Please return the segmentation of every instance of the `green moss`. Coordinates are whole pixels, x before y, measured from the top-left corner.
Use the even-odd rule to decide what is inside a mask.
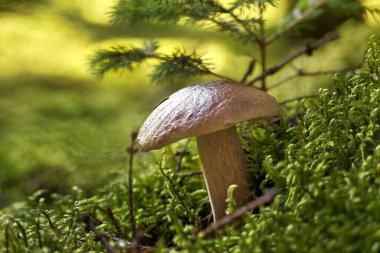
[[[256,187],[252,193],[258,195],[266,188],[274,186],[280,192],[273,203],[245,216],[244,224],[238,223],[229,225],[223,232],[212,238],[205,238],[202,234],[196,235],[195,230],[206,227],[209,222],[210,207],[207,202],[207,195],[201,176],[184,177],[180,175],[200,169],[194,144],[190,142],[189,153],[184,156],[182,171],[176,175],[176,146],[169,147],[158,165],[151,165],[158,171],[143,178],[135,177],[133,190],[136,224],[145,234],[137,243],[155,247],[157,252],[177,251],[194,252],[380,252],[380,43],[375,38],[371,38],[362,68],[351,77],[335,76],[334,88],[321,90],[319,98],[302,102],[305,112],[295,125],[284,116],[279,123],[252,122],[241,127],[240,131],[244,138],[243,143],[250,160],[249,170],[256,175]],[[81,252],[113,250],[122,252],[133,239],[129,221],[128,188],[125,182],[116,181],[100,189],[94,197],[87,197],[75,187],[70,195],[48,195],[44,192],[38,192],[27,201],[20,203],[0,212],[0,247],[7,252],[33,251]]]

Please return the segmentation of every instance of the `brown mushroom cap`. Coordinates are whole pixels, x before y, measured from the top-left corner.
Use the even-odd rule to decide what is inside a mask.
[[[142,151],[146,151],[157,149],[182,139],[195,136],[201,136],[231,127],[238,123],[251,119],[262,117],[274,116],[278,114],[279,108],[278,104],[274,98],[265,92],[250,86],[242,85],[231,81],[223,80],[208,82],[193,86],[184,88],[176,92],[159,104],[148,117],[140,129],[135,142],[136,147]]]

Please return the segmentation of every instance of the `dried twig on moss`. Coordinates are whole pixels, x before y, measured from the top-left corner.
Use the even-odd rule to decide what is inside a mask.
[[[122,238],[125,237],[125,234],[118,219],[115,217],[114,212],[113,212],[111,207],[109,207],[105,210],[107,215],[111,220],[111,221],[114,226],[116,230],[116,234],[117,236]]]
[[[100,241],[103,246],[108,253],[116,253],[116,251],[112,248],[107,239],[104,233],[101,233],[97,230],[94,219],[93,218],[90,214],[87,214],[82,216],[82,220],[83,222],[86,226],[86,230],[93,232],[95,236],[95,240],[96,240]]]
[[[215,224],[212,225],[201,231],[199,232],[204,234],[205,236],[209,236],[213,235],[218,231],[222,229],[227,225],[232,223],[243,216],[246,213],[255,209],[262,205],[267,204],[272,202],[277,193],[275,189],[273,188],[272,188],[267,191],[260,197],[239,208],[233,213],[230,215],[226,216],[219,221]]]

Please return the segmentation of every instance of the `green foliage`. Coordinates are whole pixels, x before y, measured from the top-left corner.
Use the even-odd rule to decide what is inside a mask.
[[[107,72],[111,70],[115,71],[125,69],[132,71],[136,65],[142,62],[147,59],[156,57],[155,51],[158,47],[158,45],[154,43],[146,44],[144,48],[138,48],[134,47],[126,48],[122,46],[113,47],[111,50],[102,50],[98,51],[91,61],[92,68],[97,75],[102,76]]]
[[[227,4],[217,0],[148,0],[144,1],[136,0],[119,0],[114,7],[111,16],[111,21],[115,24],[121,24],[132,27],[142,22],[156,24],[168,23],[180,26],[186,25],[210,31],[215,31],[229,36],[240,42],[244,48],[250,48],[245,52],[261,52],[256,56],[251,56],[255,53],[245,53],[254,59],[250,62],[261,62],[263,71],[267,70],[266,61],[267,47],[285,34],[298,32],[310,36],[309,31],[313,31],[315,37],[319,38],[331,31],[348,19],[353,18],[360,18],[367,13],[378,13],[377,9],[366,8],[359,0],[345,0],[299,1],[290,14],[285,17],[277,28],[272,31],[266,29],[264,15],[268,6],[276,6],[278,1],[272,0],[235,0]],[[182,79],[204,75],[208,75],[226,79],[242,80],[248,84],[252,84],[246,78],[253,73],[253,68],[248,67],[246,76],[242,79],[212,72],[209,65],[197,51],[190,53],[176,49],[169,54],[162,55],[158,54],[149,54],[143,49],[133,47],[129,49],[120,46],[105,50],[101,50],[92,57],[91,64],[97,75],[102,76],[111,70],[132,70],[136,65],[149,58],[159,59],[154,66],[152,77],[153,82],[173,81],[173,78]],[[266,89],[264,80],[262,89]]]
[[[371,37],[362,68],[351,77],[335,75],[333,89],[322,89],[318,99],[303,101],[304,115],[294,124],[283,117],[279,123],[252,122],[240,127],[245,149],[250,159],[250,170],[258,175],[256,194],[268,187],[275,186],[279,193],[274,202],[254,213],[246,213],[243,224],[233,223],[214,237],[209,237],[195,230],[207,227],[210,209],[205,200],[207,195],[201,176],[186,177],[185,173],[197,170],[199,164],[194,145],[190,143],[189,153],[184,156],[183,167],[178,173],[174,150],[170,146],[156,167],[156,172],[143,178],[135,177],[133,189],[137,228],[141,229],[146,234],[134,242],[141,246],[148,245],[155,247],[158,252],[176,251],[189,252],[363,252],[380,252],[380,107],[380,42]],[[38,192],[25,202],[16,204],[0,213],[0,247],[7,252],[31,251],[35,252],[50,251],[66,252],[111,251],[122,252],[131,247],[133,239],[131,227],[128,223],[129,209],[127,198],[129,189],[124,181],[113,181],[92,197],[86,197],[78,188],[74,188],[71,194],[63,196]],[[229,206],[234,209],[232,198]]]
[[[153,73],[152,78],[155,82],[161,83],[167,80],[172,80],[176,78],[190,78],[194,77],[198,75],[202,75],[211,73],[212,64],[207,61],[203,56],[195,52],[190,53],[186,53],[185,50],[177,49],[170,55],[166,55],[159,58],[162,60],[156,67]]]
[[[182,49],[176,49],[170,54],[163,54],[156,52],[159,47],[158,43],[154,41],[147,41],[142,48],[133,47],[127,48],[120,46],[114,47],[110,50],[102,50],[97,52],[91,61],[92,68],[98,76],[102,76],[107,72],[111,70],[115,71],[127,69],[132,72],[136,66],[146,60],[150,59],[154,59],[159,62],[156,66],[152,75],[152,82],[161,83],[168,80],[172,81],[178,78],[190,78],[199,75],[211,74],[212,64],[207,61],[202,55],[195,52],[188,53]]]

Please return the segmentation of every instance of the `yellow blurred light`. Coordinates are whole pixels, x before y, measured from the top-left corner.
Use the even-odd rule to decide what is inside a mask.
[[[18,16],[11,19],[0,18],[0,51],[2,56],[0,59],[0,65],[7,68],[0,68],[0,75],[5,76],[9,76],[25,72],[40,74],[51,74],[60,75],[69,74],[80,76],[88,76],[88,68],[86,65],[85,54],[90,52],[88,49],[88,41],[78,31],[74,30],[62,20],[60,20],[47,13],[39,13],[39,15],[34,17],[26,16]]]
[[[109,13],[112,7],[116,1],[100,0],[83,0],[79,1],[75,0],[67,0],[63,1],[59,0],[55,0],[54,4],[56,8],[63,10],[80,10],[80,15],[84,17],[88,21],[95,23],[106,24],[109,19]]]
[[[373,15],[369,13],[366,13],[368,14],[364,16],[366,23],[371,26],[379,26],[380,24],[380,16],[379,14],[375,14]],[[375,8],[380,9],[380,1],[378,0],[362,0],[361,2],[366,6],[370,8]]]

